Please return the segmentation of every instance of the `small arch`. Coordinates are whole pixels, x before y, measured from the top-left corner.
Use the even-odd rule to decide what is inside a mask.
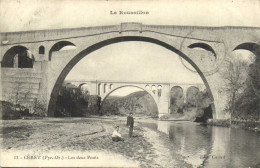
[[[107,89],[107,84],[104,84],[104,91],[103,89],[104,92],[102,93],[106,93]]]
[[[243,43],[237,46],[233,49],[233,51],[241,49],[247,50],[251,52],[257,56],[260,56],[258,55],[260,52],[260,45],[255,43],[247,42],[249,43]]]
[[[187,90],[186,97],[187,101],[186,99],[187,103],[194,103],[194,102],[196,99],[197,94],[200,92],[198,87],[192,86],[190,86]]]
[[[160,97],[162,93],[162,86],[160,85],[159,84],[157,88],[158,92],[158,96]]]
[[[44,46],[40,46],[39,49],[39,54],[45,54],[45,47]]]
[[[108,88],[113,89],[113,84],[110,84],[110,87]]]
[[[190,45],[187,47],[192,49],[195,48],[201,48],[208,51],[212,52],[212,53],[216,59],[216,54],[213,48],[209,45],[205,43],[194,43]]]
[[[152,85],[151,88],[152,91],[155,95],[156,90],[156,86],[154,85]]]
[[[84,85],[88,86],[87,85],[87,83],[81,83],[78,87],[80,91],[82,87]]]
[[[178,94],[179,96],[179,98],[182,98],[184,96],[183,92],[183,88],[179,86],[173,86],[170,91],[170,93],[175,95],[175,93]],[[182,94],[179,95],[180,92]],[[177,92],[178,92],[178,93],[177,93]]]
[[[1,65],[1,67],[18,68],[33,68],[33,65],[35,60],[33,55],[32,52],[25,47],[23,46],[13,46],[6,52],[3,58]]]
[[[76,47],[76,45],[71,42],[67,41],[62,41],[55,43],[52,47],[49,53],[49,61],[51,61],[52,52],[54,52],[64,50],[75,49]]]
[[[150,89],[150,88],[148,84],[144,87],[148,90]]]
[[[101,95],[101,84],[99,82],[98,87],[98,95]]]
[[[90,92],[89,85],[87,83],[83,83],[78,86],[79,90],[83,95],[87,95],[91,93]]]

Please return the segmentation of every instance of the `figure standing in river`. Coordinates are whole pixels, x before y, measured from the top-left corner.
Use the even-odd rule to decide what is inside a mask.
[[[133,131],[134,122],[133,113],[131,112],[127,118],[127,125],[129,128],[129,137],[132,137]]]

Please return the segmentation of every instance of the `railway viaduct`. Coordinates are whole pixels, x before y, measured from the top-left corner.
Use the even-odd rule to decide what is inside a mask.
[[[165,114],[170,113],[170,102],[171,92],[173,91],[172,88],[177,87],[181,88],[183,92],[183,98],[185,102],[186,100],[187,92],[190,87],[194,87],[199,91],[203,91],[206,89],[204,84],[198,84],[200,83],[194,84],[189,84],[179,83],[167,82],[145,81],[115,81],[102,80],[98,80],[94,81],[74,81],[69,83],[76,85],[80,90],[82,86],[87,87],[87,89],[90,95],[99,95],[101,98],[102,103],[110,94],[119,89],[125,87],[135,87],[145,91],[153,98],[155,103],[156,103],[158,110],[159,117]]]
[[[19,32],[2,32],[0,35],[1,87],[1,100],[14,101],[32,107],[35,102],[40,102],[46,106],[48,112],[47,116],[53,116],[58,92],[65,78],[70,71],[82,58],[103,47],[117,43],[132,41],[138,41],[156,44],[179,55],[181,60],[184,59],[191,64],[203,80],[209,95],[212,101],[213,113],[213,118],[218,119],[222,119],[230,117],[224,111],[227,102],[228,102],[226,93],[222,91],[225,83],[221,76],[221,72],[226,68],[225,63],[230,60],[234,50],[242,49],[248,50],[257,55],[259,54],[260,36],[260,28],[244,27],[205,27],[158,25],[144,25],[140,23],[122,23],[119,25],[103,26],[82,28],[62,29]],[[70,50],[63,50],[64,47],[70,47]],[[13,98],[18,95],[19,98]]]

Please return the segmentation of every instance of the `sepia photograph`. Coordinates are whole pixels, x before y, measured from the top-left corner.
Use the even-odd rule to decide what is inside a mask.
[[[200,0],[194,1],[190,0],[174,1],[160,0],[52,0],[0,0],[0,143],[0,167],[133,167],[214,168],[260,168],[260,0],[229,0],[212,1]]]

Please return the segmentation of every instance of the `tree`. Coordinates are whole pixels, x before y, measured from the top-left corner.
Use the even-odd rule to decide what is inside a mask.
[[[45,116],[47,115],[46,112],[47,110],[44,102],[40,101],[37,99],[35,99],[34,106],[33,107],[33,111],[32,115],[38,116],[42,116],[40,117]]]
[[[234,59],[231,61],[227,61],[227,66],[226,71],[222,74],[223,78],[226,82],[225,88],[223,88],[226,93],[227,93],[229,100],[228,106],[227,109],[231,114],[231,115],[235,113],[235,104],[239,96],[239,93],[242,93],[245,88],[246,80],[248,76],[248,67],[247,62],[238,59]]]
[[[258,56],[252,65],[249,66],[249,75],[246,81],[245,87],[247,87],[245,89],[239,96],[235,103],[235,109],[237,113],[236,115],[239,119],[243,118],[241,119],[259,120],[260,116],[260,59]]]
[[[250,65],[249,70],[250,83],[252,88],[254,91],[254,92],[259,99],[260,97],[260,57],[259,59],[260,53],[259,55],[256,59],[254,63]]]

